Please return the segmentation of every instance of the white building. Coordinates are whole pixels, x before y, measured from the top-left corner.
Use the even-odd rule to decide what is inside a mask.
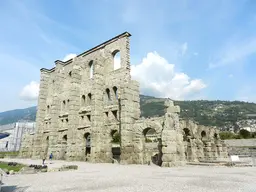
[[[19,151],[21,144],[23,134],[28,133],[34,133],[35,131],[36,126],[35,122],[19,122],[15,123],[6,125],[0,126],[0,131],[3,133],[8,133],[11,134],[7,137],[2,139],[0,139],[0,151]]]

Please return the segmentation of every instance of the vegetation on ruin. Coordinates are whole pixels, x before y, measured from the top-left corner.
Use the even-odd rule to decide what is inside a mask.
[[[119,133],[117,132],[113,135],[112,139],[112,143],[114,143],[119,144],[121,139],[121,137]]]
[[[237,133],[235,133],[227,131],[220,132],[220,134],[219,134],[221,139],[223,140],[232,139],[247,139],[256,138],[256,132],[251,133],[248,131],[244,129],[242,129]]]

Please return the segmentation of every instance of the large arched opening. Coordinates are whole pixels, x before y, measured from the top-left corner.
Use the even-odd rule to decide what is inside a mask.
[[[146,162],[148,164],[152,163],[157,165],[161,166],[162,162],[162,154],[161,147],[162,149],[161,140],[158,140],[158,138],[156,130],[152,128],[148,127],[149,128],[144,129],[142,133],[144,137],[144,162]]]
[[[147,128],[143,130],[143,134],[145,139],[145,142],[148,143],[157,142],[157,134],[155,129],[151,128]]]

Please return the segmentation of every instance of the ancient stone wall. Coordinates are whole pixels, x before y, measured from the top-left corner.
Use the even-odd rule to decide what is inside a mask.
[[[32,157],[33,149],[34,146],[33,145],[35,136],[34,134],[26,133],[24,134],[23,135],[21,145],[21,150],[19,152],[19,156],[22,158],[30,158]]]
[[[113,158],[123,164],[143,164],[154,163],[161,166],[170,166],[183,165],[187,161],[194,161],[216,159],[221,156],[225,156],[226,149],[219,139],[218,133],[216,129],[198,125],[191,121],[183,121],[179,120],[179,106],[174,106],[173,101],[167,100],[165,104],[166,108],[166,112],[164,116],[155,118],[145,119],[140,119],[140,110],[139,83],[131,79],[130,72],[130,56],[129,33],[126,32],[98,46],[87,51],[68,61],[64,62],[57,60],[53,69],[41,69],[40,91],[39,95],[37,117],[36,121],[37,129],[36,135],[33,139],[33,150],[32,157],[37,158],[48,157],[52,152],[54,159],[77,160],[93,162],[113,162]],[[30,154],[26,148],[25,146],[22,154]],[[115,60],[120,60],[120,65],[115,65]],[[114,57],[120,52],[120,59]]]
[[[111,148],[111,131],[122,129],[122,150],[126,152],[121,154],[121,159],[128,162],[131,155],[129,151],[133,151],[133,147],[132,143],[133,133],[131,126],[140,115],[139,104],[139,84],[131,80],[130,73],[129,46],[129,33],[125,33],[96,47],[66,62],[56,61],[56,67],[52,69],[41,69],[40,93],[39,95],[37,119],[37,131],[33,156],[38,159],[43,152],[47,156],[52,152],[57,159],[67,159],[72,160],[76,159],[83,160],[85,159],[94,162],[102,161],[106,162],[110,162],[112,157]],[[120,52],[120,64],[119,68],[114,68],[114,55]],[[120,126],[120,119],[122,123]]]
[[[227,148],[226,144],[222,141],[220,140],[219,135],[219,131],[216,127],[212,127],[200,125],[190,120],[181,120],[180,123],[180,129],[183,130],[183,140],[185,148],[185,152],[187,161],[203,161],[216,160],[220,160],[224,158],[227,158]]]

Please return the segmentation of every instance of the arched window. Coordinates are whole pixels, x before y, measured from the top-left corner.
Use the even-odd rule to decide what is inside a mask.
[[[114,62],[114,70],[121,68],[121,61],[120,52],[121,51],[117,50],[112,53]]]
[[[82,106],[86,105],[85,104],[85,100],[86,101],[85,95],[82,95],[81,102]]]
[[[66,108],[66,102],[67,101],[63,100],[62,105],[62,110],[65,110]]]
[[[92,98],[92,94],[90,93],[89,92],[87,96],[88,102],[89,106],[91,103]]]
[[[116,86],[114,86],[113,89],[116,100],[118,100],[118,91],[117,93],[118,90]]]
[[[106,92],[106,99],[107,101],[111,101],[111,98],[110,91],[107,87]]]
[[[206,133],[207,132],[203,131],[201,133],[201,138],[204,139],[206,138]]]
[[[90,79],[93,78],[94,70],[94,66],[93,61],[90,61],[89,64],[89,71]]]
[[[50,106],[48,104],[47,106],[47,114],[49,114],[50,110]]]

